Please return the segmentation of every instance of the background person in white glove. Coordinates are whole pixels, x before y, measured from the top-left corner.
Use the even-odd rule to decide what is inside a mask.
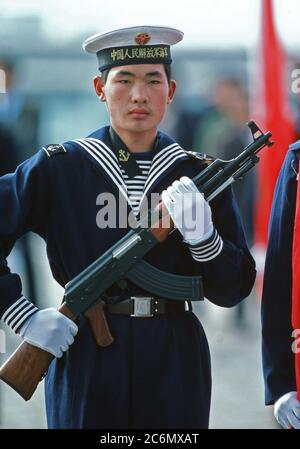
[[[70,345],[74,342],[74,338],[78,331],[78,327],[74,322],[54,308],[49,308],[38,311],[32,315],[22,326],[19,333],[22,338],[29,343],[46,351],[58,358],[62,357],[63,352],[67,351]]]
[[[292,428],[296,429],[300,429],[300,403],[297,398],[297,392],[293,391],[288,393],[287,393],[280,398],[275,402],[274,409],[274,414],[278,422],[283,428],[288,429]]]

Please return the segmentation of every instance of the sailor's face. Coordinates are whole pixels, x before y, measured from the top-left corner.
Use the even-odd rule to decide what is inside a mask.
[[[112,126],[117,130],[124,130],[134,132],[145,132],[156,129],[163,118],[168,104],[172,101],[176,86],[175,81],[171,81],[169,85],[163,64],[139,64],[137,65],[131,65],[115,67],[110,70],[105,84],[102,88],[102,96],[99,97],[107,103],[107,107],[109,112]]]

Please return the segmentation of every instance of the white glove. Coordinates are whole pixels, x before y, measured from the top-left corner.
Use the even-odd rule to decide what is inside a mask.
[[[189,178],[185,176],[178,180],[174,181],[171,186],[162,192],[162,200],[170,215],[176,227],[180,232],[186,242],[192,245],[199,243],[209,238],[213,233],[214,228],[213,226],[211,214],[211,209],[208,203],[204,198],[203,194],[200,193],[193,181]]]
[[[300,403],[297,399],[297,392],[293,391],[285,394],[276,401],[274,407],[274,415],[278,422],[283,428],[288,429],[293,428],[300,429]]]
[[[69,346],[74,342],[74,337],[78,331],[78,326],[71,320],[54,308],[47,308],[37,312],[21,327],[20,332],[21,337],[27,342],[48,352],[58,358],[63,355],[63,351],[67,351]]]

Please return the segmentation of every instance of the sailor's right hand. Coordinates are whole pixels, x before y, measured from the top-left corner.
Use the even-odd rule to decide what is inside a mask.
[[[274,407],[274,415],[278,422],[283,428],[288,429],[294,428],[295,429],[300,429],[300,403],[297,399],[297,392],[293,391],[285,394],[276,401]]]
[[[28,319],[20,329],[20,334],[23,339],[29,343],[46,351],[58,358],[62,356],[64,351],[67,351],[70,345],[74,342],[74,338],[78,331],[78,326],[71,320],[54,308],[46,308],[37,312]]]

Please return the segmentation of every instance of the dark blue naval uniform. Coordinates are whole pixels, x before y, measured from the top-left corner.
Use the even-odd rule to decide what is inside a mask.
[[[150,318],[137,318],[107,313],[107,319],[115,342],[107,348],[97,348],[85,318],[81,316],[77,319],[79,330],[74,343],[61,359],[55,359],[51,365],[45,380],[47,419],[49,428],[206,428],[208,424],[211,390],[211,375],[209,349],[202,326],[193,312],[163,314]],[[16,239],[25,232],[31,230],[37,233],[46,241],[48,258],[54,278],[63,286],[125,234],[127,229],[99,229],[96,225],[97,206],[96,198],[102,192],[127,195],[117,160],[110,148],[108,126],[95,132],[88,138],[64,143],[67,152],[48,157],[43,149],[30,159],[19,166],[14,174],[0,178],[0,240],[2,256],[0,270],[1,314],[23,294],[19,277],[9,272],[5,260]],[[216,304],[226,307],[234,306],[250,293],[255,277],[255,265],[246,245],[242,226],[229,188],[211,202],[214,224],[223,240],[223,249],[217,257],[204,263],[195,261],[179,233],[175,232],[163,243],[152,249],[145,259],[153,265],[168,272],[185,275],[203,275],[205,297]],[[152,165],[145,187],[145,194],[160,192],[183,175],[194,177],[203,167],[203,162],[190,158],[169,136],[159,133]],[[111,294],[120,294],[120,288],[112,287]],[[131,284],[131,294],[138,294],[139,290]]]
[[[293,232],[296,205],[297,179],[299,160],[300,140],[290,146],[277,181],[273,201],[269,227],[269,240],[266,258],[262,304],[262,344],[263,366],[265,385],[265,401],[267,405],[273,404],[278,398],[290,391],[296,391],[296,386],[294,360],[294,354],[292,350],[292,330],[291,319],[292,297],[292,254]]]

